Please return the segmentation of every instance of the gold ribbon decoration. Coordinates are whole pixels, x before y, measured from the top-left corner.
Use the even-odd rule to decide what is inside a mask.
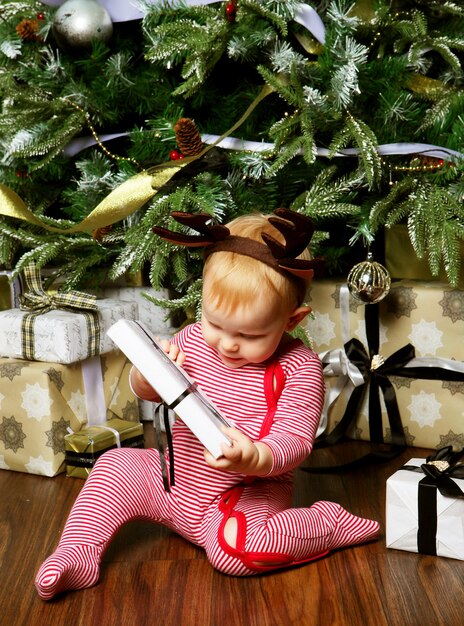
[[[48,231],[64,234],[89,231],[104,227],[123,219],[134,212],[154,196],[164,183],[168,181],[181,167],[168,170],[163,170],[152,175],[147,172],[140,173],[130,178],[112,191],[83,221],[68,228],[60,228],[45,223],[32,212],[16,192],[0,183],[0,214],[10,217],[16,218],[41,227]]]
[[[169,161],[134,175],[109,193],[102,201],[84,220],[68,228],[62,228],[51,225],[43,221],[31,211],[17,193],[7,186],[0,184],[0,215],[16,218],[38,226],[50,232],[65,234],[80,232],[90,232],[96,229],[105,227],[124,219],[139,209],[156,195],[165,184],[178,172],[190,163],[200,158],[238,128],[249,116],[259,103],[273,91],[272,87],[264,85],[260,92],[237,122],[225,133],[218,138],[213,144],[207,146],[198,154],[175,162]]]
[[[454,88],[445,85],[442,81],[415,73],[410,73],[407,79],[406,87],[412,91],[421,95],[425,96],[430,99],[436,98],[438,96],[443,96],[447,93],[451,93]]]
[[[86,321],[88,340],[88,357],[97,355],[100,347],[100,328],[96,296],[76,291],[47,293],[43,288],[39,269],[33,264],[29,264],[23,272],[26,289],[24,293],[19,296],[21,310],[31,311],[23,317],[21,326],[22,357],[29,360],[35,360],[34,347],[34,325],[36,317],[54,309],[71,310],[84,316]]]

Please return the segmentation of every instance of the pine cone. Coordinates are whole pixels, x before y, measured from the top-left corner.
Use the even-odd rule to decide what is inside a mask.
[[[200,153],[203,149],[204,145],[199,132],[193,120],[186,118],[180,118],[174,126],[178,148],[184,156],[194,156]]]
[[[103,242],[102,241],[105,236],[106,235],[110,233],[112,229],[112,225],[107,226],[95,229],[92,233],[92,235],[93,239],[99,242]]]
[[[39,22],[34,19],[23,19],[16,27],[16,31],[19,37],[26,41],[41,41],[42,39],[38,34],[39,26]]]

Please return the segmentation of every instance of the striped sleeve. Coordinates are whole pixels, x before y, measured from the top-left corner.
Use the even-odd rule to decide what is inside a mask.
[[[282,363],[286,379],[285,387],[278,402],[276,413],[269,434],[261,440],[270,448],[273,456],[273,465],[269,476],[275,476],[296,468],[311,452],[322,412],[325,393],[325,387],[322,370],[322,365],[317,355],[303,346],[299,349],[292,351],[291,356]]]

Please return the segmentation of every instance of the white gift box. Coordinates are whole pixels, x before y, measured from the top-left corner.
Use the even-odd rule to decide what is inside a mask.
[[[78,313],[59,309],[55,309],[37,316],[34,321],[34,356],[36,361],[50,362],[66,364],[74,363],[88,358],[88,334],[85,316]],[[136,302],[123,302],[107,299],[96,300],[100,325],[100,341],[99,354],[105,354],[115,349],[115,345],[106,334],[107,329],[120,319],[136,319],[138,314]],[[4,311],[0,311],[0,357],[23,358],[22,345],[22,320],[28,311],[17,309],[11,309]]]
[[[419,517],[419,484],[426,476],[422,471],[418,472],[413,470],[400,469],[387,480],[386,499],[386,547],[418,553],[420,551],[418,547]],[[435,548],[431,553],[445,557],[464,560],[464,498],[444,497],[436,487],[436,511],[430,511],[428,521],[432,525],[436,523]],[[426,461],[422,459],[413,458],[406,465],[420,468]],[[451,479],[464,491],[464,479]]]
[[[231,444],[230,439],[222,432],[222,426],[230,426],[227,421],[186,372],[170,359],[144,324],[138,321],[120,320],[109,329],[108,333],[119,348],[135,366],[157,392],[167,407],[171,408],[216,459],[222,456],[221,443]]]
[[[141,287],[116,287],[104,288],[102,293],[103,297],[125,302],[136,302],[138,309],[138,320],[142,321],[155,335],[163,338],[173,336],[174,328],[166,318],[168,310],[156,305],[142,295],[146,294],[159,300],[169,300],[169,295],[167,290],[156,290],[151,287]]]

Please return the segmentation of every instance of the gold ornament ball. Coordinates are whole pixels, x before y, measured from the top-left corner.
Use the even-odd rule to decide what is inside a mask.
[[[381,301],[389,292],[391,284],[391,279],[387,269],[382,265],[374,261],[371,253],[368,253],[367,260],[356,265],[350,270],[347,279],[348,288],[354,298],[366,304],[373,304]]]
[[[96,0],[68,0],[60,6],[55,15],[53,23],[53,33],[58,45],[62,48],[91,48],[93,41],[107,42],[111,38],[113,31],[113,26],[111,18],[107,10],[96,2]]]

